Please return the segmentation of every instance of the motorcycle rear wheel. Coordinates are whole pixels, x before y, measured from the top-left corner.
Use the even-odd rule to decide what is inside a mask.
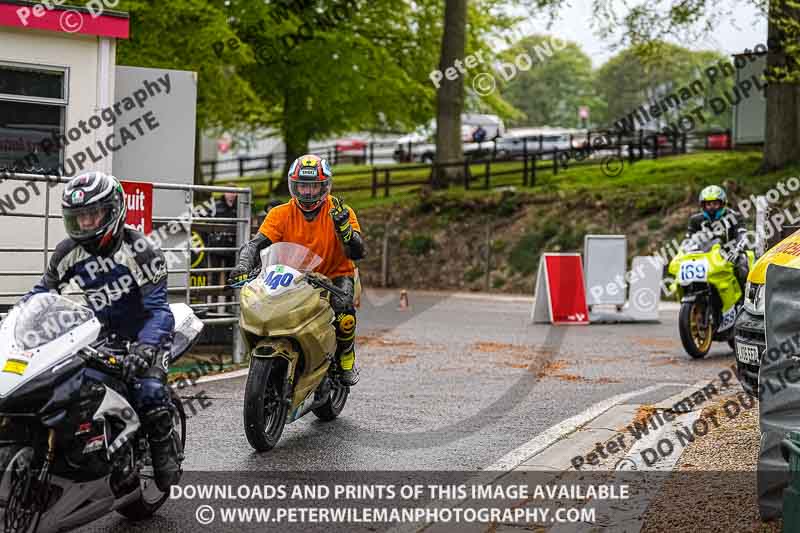
[[[696,301],[682,303],[679,315],[679,331],[681,340],[684,348],[691,357],[697,359],[703,358],[709,351],[711,347],[713,336],[713,324],[709,321],[705,328],[701,328],[699,324],[699,319],[705,311],[704,307]]]
[[[281,395],[283,387],[283,374],[275,359],[254,358],[251,361],[245,391],[244,420],[245,432],[248,442],[256,451],[261,452],[269,451],[276,446],[281,436],[286,423],[288,408]]]
[[[140,488],[141,492],[138,499],[118,509],[117,512],[131,521],[138,521],[148,519],[165,503],[169,496],[169,492],[161,492],[155,484],[155,480],[152,476],[152,467],[149,467],[150,473],[148,477],[140,477]],[[173,406],[173,432],[180,455],[185,451],[186,436],[186,416],[182,403],[174,390],[170,387],[171,399]]]
[[[325,422],[333,420],[338,417],[343,410],[349,395],[350,388],[339,384],[334,384],[330,392],[327,402],[312,411],[317,418]]]

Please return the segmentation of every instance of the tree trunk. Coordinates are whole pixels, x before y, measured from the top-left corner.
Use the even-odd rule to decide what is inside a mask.
[[[437,95],[436,161],[437,165],[447,162],[461,161],[464,157],[461,135],[461,116],[464,105],[464,79],[460,74],[450,81],[446,75],[442,79]],[[444,28],[439,68],[443,73],[449,69],[454,69],[455,60],[464,60],[466,42],[467,0],[446,0]],[[463,179],[463,165],[442,168],[435,165],[432,178],[433,187],[439,189],[448,187],[450,181]]]
[[[309,142],[308,138],[301,135],[299,136],[295,133],[294,135],[288,134],[284,137],[286,159],[280,181],[276,186],[274,192],[280,195],[288,195],[288,181],[285,179],[288,174],[289,167],[296,159],[303,155],[308,154],[309,150],[308,146]],[[297,137],[305,137],[299,139]]]
[[[795,23],[800,23],[800,9],[789,6],[787,0],[771,0],[769,13],[768,30],[769,49],[767,59],[768,86],[766,90],[766,117],[764,155],[761,171],[766,172],[781,169],[793,162],[800,161],[800,83],[796,80],[783,81],[770,76],[772,67],[788,67],[790,76],[798,76],[800,72],[797,61],[786,54],[782,41],[796,36],[796,31],[789,30],[788,36],[778,27],[786,24],[779,24],[776,19],[791,19]]]
[[[310,136],[306,131],[297,128],[296,121],[292,120],[294,117],[301,116],[304,111],[302,108],[302,103],[292,97],[291,92],[287,91],[284,96],[283,137],[285,148],[285,159],[281,179],[277,182],[273,191],[274,195],[288,195],[289,193],[287,180],[285,178],[288,174],[289,167],[297,158],[308,153]]]

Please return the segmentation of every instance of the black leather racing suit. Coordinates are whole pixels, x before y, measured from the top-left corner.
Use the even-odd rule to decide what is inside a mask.
[[[734,272],[743,292],[749,272],[748,258],[745,249],[746,236],[747,230],[741,225],[739,213],[726,207],[724,214],[717,220],[713,220],[704,212],[698,213],[690,217],[687,231],[686,238],[692,238],[701,242],[716,238],[720,238],[723,242],[723,247],[728,254],[739,252],[736,256],[731,258],[734,264]]]

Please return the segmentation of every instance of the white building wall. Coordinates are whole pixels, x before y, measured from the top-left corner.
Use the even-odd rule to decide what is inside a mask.
[[[0,27],[0,60],[42,66],[65,67],[68,87],[65,117],[65,132],[97,113],[114,98],[115,40],[92,36],[6,27]],[[44,219],[3,216],[0,220],[0,248],[15,247],[44,247]],[[60,213],[61,185],[49,189],[43,184],[25,184],[19,181],[5,180],[0,184],[0,195],[12,194],[21,187],[25,187],[30,200],[14,212],[44,213],[45,195],[49,192],[51,213]],[[33,270],[43,272],[44,256],[40,253],[2,253],[1,271]],[[69,158],[112,133],[112,129],[104,126],[89,134],[82,133],[81,138],[65,147],[64,157]],[[0,278],[0,293],[27,290],[39,279],[35,276],[4,277]],[[65,237],[62,220],[56,218],[49,221],[48,244],[51,249]],[[111,157],[94,163],[87,161],[86,170],[110,171],[112,167]],[[0,304],[12,303],[15,299],[0,298]]]

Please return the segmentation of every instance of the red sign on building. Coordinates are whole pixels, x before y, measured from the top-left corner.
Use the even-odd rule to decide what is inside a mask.
[[[152,183],[132,182],[122,181],[121,183],[125,192],[127,212],[126,224],[132,226],[146,235],[152,233],[152,215],[153,187]]]

